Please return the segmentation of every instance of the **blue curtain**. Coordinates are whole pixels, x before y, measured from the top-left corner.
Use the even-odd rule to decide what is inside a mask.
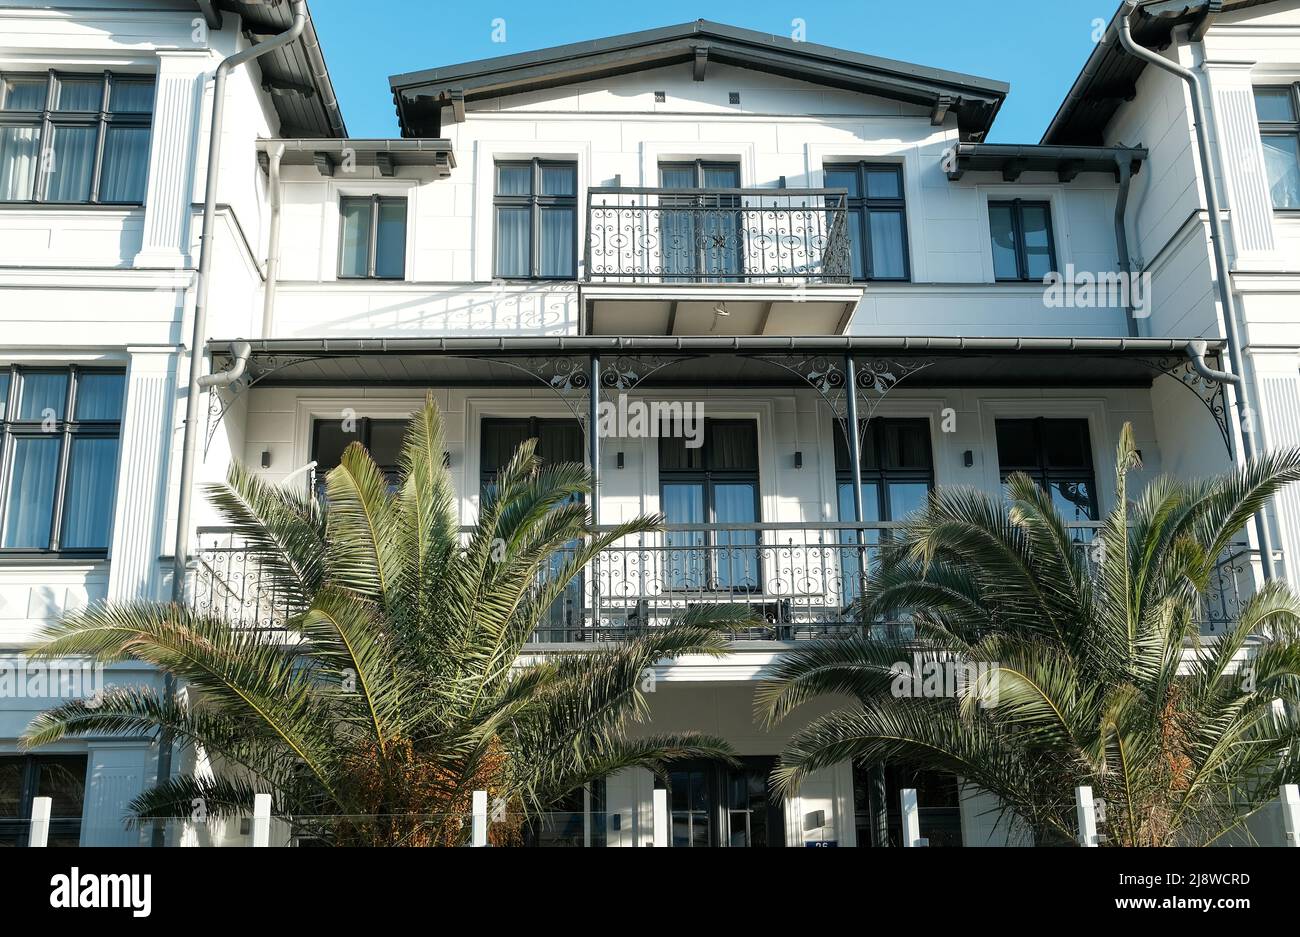
[[[55,126],[53,130],[52,143],[52,164],[50,169],[46,199],[53,202],[85,202],[90,199],[98,131],[97,127]]]
[[[146,186],[150,132],[147,127],[109,127],[106,134],[100,188],[100,198],[101,202],[135,204],[144,202]]]
[[[62,546],[71,549],[106,549],[109,543],[119,442],[116,438],[93,438],[85,437],[72,440],[67,488],[64,500]]]
[[[567,278],[575,275],[576,267],[575,262],[576,214],[574,209],[565,207],[543,207],[541,211],[540,254],[541,276]]]
[[[0,201],[28,201],[34,197],[34,185],[40,154],[40,127],[0,127]]]
[[[378,210],[378,221],[376,263],[376,276],[401,279],[405,273],[406,238],[407,230],[407,208],[405,200],[397,201],[381,201]]]
[[[42,421],[46,419],[48,410],[57,420],[62,420],[65,416],[68,374],[64,372],[26,372],[21,375],[21,396],[18,419],[28,421]]]
[[[531,247],[531,210],[525,207],[499,207],[497,211],[496,224],[497,237],[496,272],[500,277],[530,277]]]
[[[76,398],[76,418],[80,421],[118,421],[122,417],[125,386],[125,375],[117,373],[82,372],[79,377]]]
[[[12,464],[8,498],[5,513],[4,547],[19,549],[49,549],[50,536],[61,443],[61,437],[21,437],[12,439]]]

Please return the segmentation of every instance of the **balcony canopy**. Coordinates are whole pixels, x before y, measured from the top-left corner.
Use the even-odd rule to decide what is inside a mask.
[[[247,377],[258,385],[313,386],[381,384],[385,386],[536,386],[536,377],[527,375],[524,359],[554,360],[598,353],[610,361],[623,357],[654,357],[660,368],[640,386],[779,387],[806,384],[770,360],[783,356],[837,358],[850,354],[867,358],[925,358],[929,365],[908,380],[908,386],[1149,387],[1155,377],[1185,362],[1188,339],[1124,338],[1003,338],[848,336],[775,338],[771,337],[626,337],[572,336],[558,337],[317,339],[277,339],[253,341]],[[232,355],[235,341],[213,341],[209,347],[219,366]],[[1211,357],[1222,352],[1222,342],[1208,342]]]

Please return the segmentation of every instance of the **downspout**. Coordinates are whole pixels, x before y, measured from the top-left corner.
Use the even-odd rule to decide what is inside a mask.
[[[264,339],[271,337],[274,314],[280,257],[282,207],[281,168],[285,147],[283,143],[278,143],[270,150],[268,164],[268,186],[271,213],[270,217],[264,293],[264,304],[261,335]]]
[[[1139,4],[1137,0],[1125,0],[1126,11],[1119,19],[1119,37],[1122,45],[1129,54],[1176,76],[1188,85],[1192,109],[1193,132],[1197,145],[1200,167],[1205,186],[1213,253],[1226,347],[1230,365],[1228,373],[1236,379],[1225,381],[1232,390],[1246,463],[1252,466],[1259,460],[1258,444],[1254,432],[1249,382],[1245,380],[1236,308],[1221,212],[1221,202],[1207,137],[1208,127],[1203,90],[1195,72],[1136,43],[1132,36],[1130,18]],[[1274,578],[1274,553],[1272,536],[1265,514],[1263,510],[1255,514],[1254,521],[1257,536],[1264,555],[1262,570],[1266,581]],[[1207,18],[1200,26],[1207,29],[1210,13],[1207,9]]]
[[[1126,216],[1133,176],[1131,163],[1127,160],[1117,160],[1116,169],[1119,176],[1119,186],[1117,197],[1114,224],[1120,270],[1130,282],[1127,290],[1126,319],[1129,337],[1138,337],[1139,333],[1135,313],[1135,306],[1133,297],[1135,285],[1132,281],[1131,272],[1133,268],[1129,247],[1126,220]]]
[[[230,371],[205,378],[203,373],[210,277],[212,262],[216,199],[224,118],[226,81],[234,69],[299,39],[307,23],[306,0],[291,0],[293,23],[286,31],[229,56],[220,63],[215,73],[197,285],[190,356],[173,566],[172,601],[177,605],[184,604],[190,538],[189,534],[200,392],[204,386],[227,386],[243,375],[251,349],[244,345],[248,350]],[[172,733],[165,731],[160,736],[157,784],[165,783],[171,776]],[[165,690],[169,698],[175,690],[174,678],[167,676]],[[154,830],[154,845],[160,845],[162,830],[160,826]]]

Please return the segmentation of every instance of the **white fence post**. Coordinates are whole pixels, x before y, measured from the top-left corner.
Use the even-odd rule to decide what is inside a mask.
[[[1300,786],[1294,784],[1282,785],[1281,792],[1281,799],[1286,835],[1286,846],[1293,847],[1300,847]]]
[[[46,847],[48,843],[52,805],[52,798],[44,796],[33,797],[31,822],[29,832],[29,847]]]
[[[1092,788],[1088,786],[1081,786],[1076,789],[1076,808],[1079,831],[1078,835],[1079,845],[1085,847],[1097,847],[1099,843],[1097,831],[1096,816]]]
[[[488,825],[488,796],[486,790],[477,790],[472,792],[472,847],[486,847],[488,843],[487,831]]]
[[[669,843],[669,828],[668,805],[667,796],[669,792],[665,789],[654,789],[653,794],[653,836],[652,845],[656,847],[667,847]]]
[[[900,796],[904,847],[918,847],[924,845],[920,834],[919,811],[917,793],[915,789],[901,789]]]
[[[270,844],[271,812],[272,800],[270,793],[259,793],[255,795],[252,825],[252,846],[256,848],[268,848]]]

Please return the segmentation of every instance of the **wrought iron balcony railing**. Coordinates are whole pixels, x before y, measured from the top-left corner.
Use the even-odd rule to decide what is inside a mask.
[[[879,560],[898,524],[785,524],[671,525],[659,532],[631,538],[603,552],[547,611],[532,638],[535,644],[569,644],[624,640],[663,624],[699,605],[731,603],[748,606],[759,625],[735,635],[735,640],[794,641],[858,634],[909,636],[912,629],[904,610],[886,619],[863,621],[854,602],[861,593],[863,577]],[[255,629],[279,629],[294,610],[259,573],[256,555],[234,534],[218,527],[201,530],[193,593],[196,607]],[[1232,547],[1219,562],[1203,602],[1200,618],[1203,635],[1222,633],[1235,618],[1242,601],[1254,591],[1256,557],[1246,547]],[[1076,526],[1080,550],[1090,550],[1095,524]],[[557,568],[565,557],[557,555],[551,568]]]
[[[849,284],[852,278],[851,244],[847,213],[847,191],[842,189],[700,189],[597,187],[588,190],[585,280],[592,283],[659,283],[664,284],[729,283],[758,285]]]

